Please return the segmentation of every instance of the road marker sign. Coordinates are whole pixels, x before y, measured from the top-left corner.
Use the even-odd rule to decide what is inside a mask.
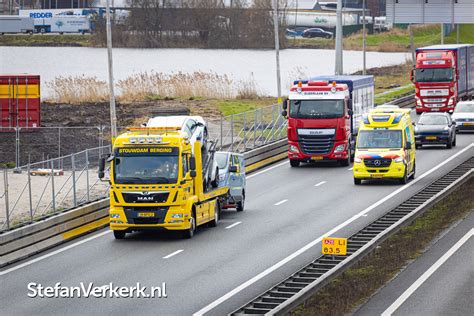
[[[347,251],[347,238],[342,238],[324,237],[322,241],[322,254],[337,255],[346,255]]]

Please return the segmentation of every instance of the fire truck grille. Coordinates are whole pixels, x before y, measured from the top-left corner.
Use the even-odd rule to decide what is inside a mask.
[[[304,154],[309,155],[318,155],[327,154],[331,152],[334,144],[334,135],[316,135],[318,136],[310,135],[299,135],[299,141],[300,147]]]
[[[366,167],[373,167],[378,168],[385,167],[389,167],[392,161],[392,159],[364,159],[364,163]]]

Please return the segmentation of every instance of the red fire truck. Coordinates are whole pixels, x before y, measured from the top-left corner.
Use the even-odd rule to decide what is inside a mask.
[[[411,75],[411,79],[415,86],[416,111],[418,115],[424,112],[436,111],[451,112],[453,111],[458,101],[469,98],[474,92],[474,45],[466,44],[459,45],[437,45],[420,48],[416,50],[416,63]]]
[[[374,107],[374,83],[373,76],[321,76],[302,81],[295,81],[290,90],[288,99],[284,101],[282,115],[288,118],[288,156],[292,167],[298,167],[301,162],[323,161],[332,160],[339,161],[341,165],[345,166],[349,165],[353,154],[357,131],[362,115]]]

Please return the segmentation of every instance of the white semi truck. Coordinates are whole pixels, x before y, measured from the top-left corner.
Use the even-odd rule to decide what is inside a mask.
[[[28,17],[17,16],[7,15],[0,15],[0,34],[2,35],[8,33],[30,33],[30,34],[34,32],[34,25],[33,20]]]

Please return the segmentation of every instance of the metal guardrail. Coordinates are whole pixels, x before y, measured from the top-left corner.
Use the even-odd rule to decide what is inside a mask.
[[[379,244],[420,215],[429,207],[474,175],[474,157],[469,159],[416,193],[411,197],[355,234],[348,238],[347,256],[322,255],[309,264],[234,312],[230,315],[284,315],[306,301],[325,285],[372,251]]]
[[[0,181],[0,192],[4,191],[0,196],[0,215],[0,231],[7,230],[14,226],[32,222],[45,216],[61,212],[104,197],[108,194],[108,184],[99,181],[97,174],[99,157],[103,154],[110,152],[110,146],[105,146],[85,150],[77,153],[19,167],[15,169],[3,169],[3,181]]]
[[[109,222],[108,211],[108,206],[109,202],[108,198],[102,198],[95,201],[67,210],[58,211],[58,213],[48,214],[38,221],[7,231],[0,232],[0,267],[7,265],[35,254],[74,238],[107,226]],[[283,145],[284,140],[245,153],[246,159],[252,163],[248,164],[246,160],[246,168],[247,172],[256,170],[277,160],[279,154],[283,153],[286,158],[286,143]]]

